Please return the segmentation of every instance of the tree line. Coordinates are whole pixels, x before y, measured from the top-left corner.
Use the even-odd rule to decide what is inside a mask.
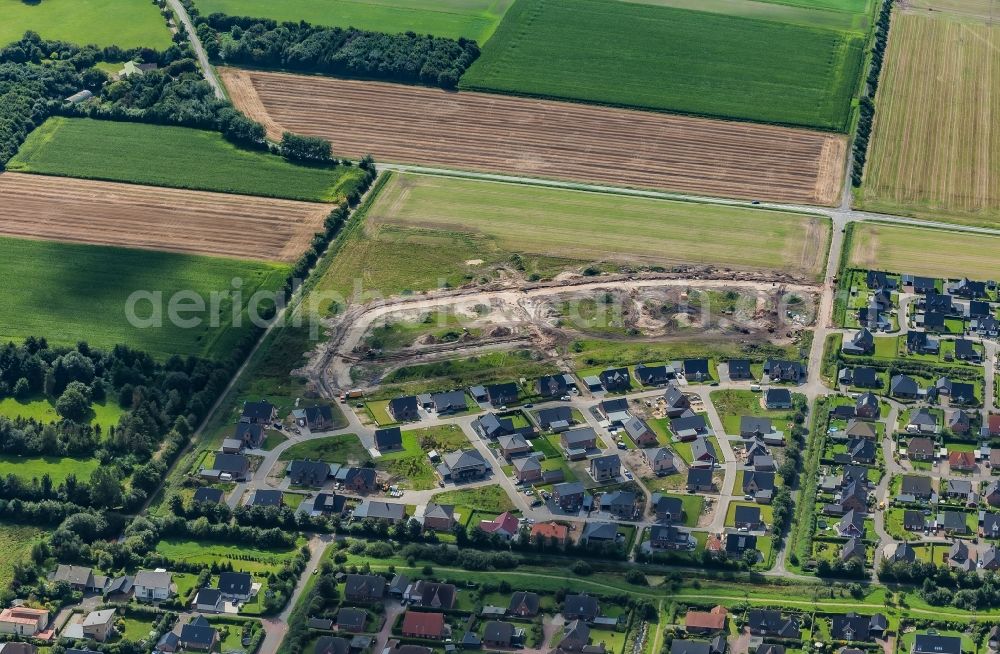
[[[210,58],[217,62],[350,77],[372,78],[407,83],[417,83],[451,89],[456,88],[463,73],[478,58],[480,51],[475,41],[463,38],[456,40],[411,32],[392,34],[349,28],[314,26],[304,21],[279,23],[270,19],[228,16],[219,12],[202,17],[191,2],[185,2],[196,26],[196,31]]]

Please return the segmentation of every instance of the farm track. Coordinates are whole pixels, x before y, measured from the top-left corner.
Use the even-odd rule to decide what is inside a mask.
[[[4,218],[0,225],[0,234],[9,236],[211,255],[263,261],[292,262],[307,248],[314,233],[320,230],[329,209],[327,205],[284,200],[15,173],[0,174],[0,194],[4,199]]]
[[[283,129],[330,138],[336,151],[352,157],[371,153],[379,160],[663,189],[739,198],[835,205],[839,200],[846,143],[842,136],[774,126],[732,122],[479,93],[454,93],[420,87],[222,68],[221,75],[236,105],[266,126],[270,137],[279,138]]]

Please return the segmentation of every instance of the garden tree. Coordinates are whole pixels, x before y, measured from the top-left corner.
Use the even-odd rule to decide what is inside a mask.
[[[292,161],[316,163],[326,163],[332,161],[332,144],[324,138],[299,135],[287,131],[283,133],[280,147],[281,155]]]
[[[751,568],[758,563],[759,558],[760,554],[757,550],[747,549],[743,554],[743,559],[748,568]]]
[[[101,466],[96,469],[90,478],[91,498],[91,503],[95,506],[103,508],[115,508],[122,505],[123,498],[123,491],[119,476],[113,466]]]
[[[81,421],[87,416],[90,409],[90,400],[77,388],[67,388],[58,399],[55,406],[57,413],[68,420]]]

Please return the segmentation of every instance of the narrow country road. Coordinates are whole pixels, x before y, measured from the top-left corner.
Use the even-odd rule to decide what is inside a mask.
[[[226,97],[221,82],[218,77],[197,34],[189,15],[180,0],[167,0],[168,4],[184,26],[188,34],[189,40],[198,60],[205,79],[212,87],[216,97],[220,99]]]

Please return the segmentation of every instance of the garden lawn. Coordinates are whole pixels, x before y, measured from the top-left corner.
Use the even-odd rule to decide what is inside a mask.
[[[211,326],[205,311],[202,324],[191,329],[173,325],[168,318],[167,305],[174,292],[195,291],[209,307],[210,293],[231,291],[233,278],[241,278],[243,297],[249,297],[259,290],[280,288],[289,269],[283,265],[203,256],[79,244],[0,238],[0,278],[9,280],[0,301],[0,339],[20,341],[29,336],[46,337],[51,345],[72,345],[85,340],[93,347],[109,348],[122,343],[164,359],[174,354],[216,358],[229,357],[250,325],[244,313],[241,328],[232,328],[232,301],[227,298],[219,305],[218,326]],[[128,298],[137,291],[163,294],[162,326],[145,328],[130,324],[125,311]],[[135,306],[137,317],[148,318],[151,314],[150,302],[144,300]]]
[[[268,18],[281,22],[290,21],[295,22],[304,21],[323,26],[352,27],[386,33],[399,33],[408,31],[456,39],[462,37],[485,43],[493,33],[512,0],[284,0],[277,2],[270,0],[196,0],[196,5],[203,15],[219,12],[235,16],[248,16]]]
[[[773,420],[775,429],[782,431],[787,431],[786,423],[791,419],[791,415],[795,411],[769,410],[764,408],[761,402],[762,394],[746,390],[723,390],[711,392],[710,399],[717,411],[723,424],[726,434],[736,436],[740,435],[740,424],[742,416],[767,417]]]
[[[389,483],[413,490],[429,490],[435,488],[437,481],[436,470],[426,454],[431,450],[437,450],[443,457],[445,453],[470,446],[469,442],[462,429],[453,423],[433,427],[402,432],[403,450],[389,453],[377,459],[377,468],[391,476]]]
[[[360,185],[364,172],[356,167],[309,167],[294,164],[277,155],[239,148],[227,141],[217,132],[180,127],[76,118],[54,117],[32,132],[7,167],[13,171],[170,187],[321,202],[339,202]]]
[[[288,461],[299,459],[316,459],[328,462],[360,464],[370,461],[371,456],[355,434],[339,434],[300,442],[288,448],[279,456],[279,460]]]
[[[50,457],[46,456],[28,457],[0,454],[0,477],[12,475],[29,482],[34,478],[40,479],[47,473],[55,486],[59,486],[71,474],[81,481],[88,481],[91,475],[100,465],[98,459],[79,459],[67,457]]]
[[[40,397],[23,401],[10,397],[0,399],[0,415],[9,418],[19,418],[31,419],[44,423],[62,420],[60,416],[56,413],[55,406],[48,398]],[[106,432],[111,427],[117,425],[119,418],[126,412],[115,403],[105,402],[91,405],[89,424],[101,427],[102,431]]]
[[[39,2],[20,0],[0,0],[0,46],[19,40],[27,30],[38,32],[42,38],[72,42],[80,45],[91,44],[102,46],[116,45],[126,49],[137,47],[148,47],[163,51],[172,45],[171,35],[165,21],[155,4],[142,0],[46,0]]]
[[[515,506],[502,486],[496,485],[470,489],[452,490],[434,496],[433,501],[439,504],[461,505],[466,506],[489,513],[497,514],[514,510]]]
[[[826,29],[615,0],[518,0],[507,14],[493,38],[483,47],[481,56],[460,80],[460,88],[522,94],[845,131],[860,71],[864,45],[864,32]]]

